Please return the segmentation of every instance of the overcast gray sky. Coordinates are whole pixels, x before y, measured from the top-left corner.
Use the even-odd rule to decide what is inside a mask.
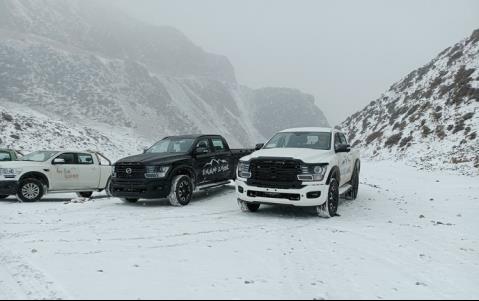
[[[210,52],[227,55],[235,67],[238,79],[243,84],[256,88],[267,86],[275,86],[297,88],[314,95],[331,123],[336,124],[378,97],[394,83],[414,69],[425,64],[441,51],[469,35],[474,29],[479,28],[479,0],[398,0],[394,1],[376,0],[325,1],[317,0],[115,0],[130,14],[150,23],[175,27],[181,30],[198,45]]]

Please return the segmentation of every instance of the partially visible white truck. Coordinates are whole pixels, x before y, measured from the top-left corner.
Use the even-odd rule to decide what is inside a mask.
[[[23,202],[35,202],[39,200],[48,193],[76,193],[80,197],[88,198],[92,196],[93,192],[106,190],[109,195],[110,180],[112,173],[112,166],[111,161],[100,153],[89,151],[82,152],[72,151],[39,151],[24,156],[17,161],[4,162],[0,162],[0,199],[4,199],[11,195],[16,195],[19,200]]]
[[[277,204],[308,207],[316,207],[318,214],[322,217],[330,218],[337,215],[340,194],[356,200],[358,193],[359,177],[361,165],[359,152],[352,149],[343,133],[332,128],[297,128],[283,131],[277,134],[265,145],[257,145],[259,150],[240,160],[237,171],[236,189],[240,208],[244,211],[256,212],[262,204]]]

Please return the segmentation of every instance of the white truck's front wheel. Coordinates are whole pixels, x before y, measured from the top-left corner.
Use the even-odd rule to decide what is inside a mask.
[[[331,218],[335,216],[336,216],[338,210],[339,202],[339,184],[337,180],[333,178],[330,182],[327,201],[322,205],[317,207],[317,211],[319,216],[325,218]]]
[[[25,202],[36,202],[40,200],[43,196],[45,192],[44,189],[44,184],[40,181],[36,179],[30,178],[32,179],[26,179],[21,182],[18,188],[17,195],[17,197],[20,201]]]
[[[257,212],[259,209],[261,205],[256,203],[251,203],[240,200],[238,200],[238,204],[240,208],[243,212]]]

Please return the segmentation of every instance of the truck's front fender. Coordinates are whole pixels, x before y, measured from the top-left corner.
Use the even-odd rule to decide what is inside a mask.
[[[335,178],[339,183],[340,181],[340,176],[341,178],[340,170],[338,166],[333,166],[330,170],[326,183],[328,185],[329,185],[332,178]]]

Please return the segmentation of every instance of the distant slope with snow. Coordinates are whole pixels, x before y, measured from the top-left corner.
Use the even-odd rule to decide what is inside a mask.
[[[25,107],[9,104],[8,109],[0,103],[0,146],[20,150],[26,153],[38,150],[92,150],[101,152],[114,161],[128,155],[139,153],[143,147],[147,145],[146,139],[139,138],[132,132],[125,128],[98,129],[79,125],[74,122],[69,122],[53,121],[46,116]],[[18,113],[11,114],[11,110]]]
[[[365,156],[377,159],[393,159],[404,160],[413,165],[429,169],[444,169],[455,170],[468,174],[479,174],[479,30],[475,30],[470,37],[445,50],[428,64],[414,71],[393,86],[377,100],[369,104],[366,108],[350,117],[339,126],[348,133],[352,145],[360,148]]]

